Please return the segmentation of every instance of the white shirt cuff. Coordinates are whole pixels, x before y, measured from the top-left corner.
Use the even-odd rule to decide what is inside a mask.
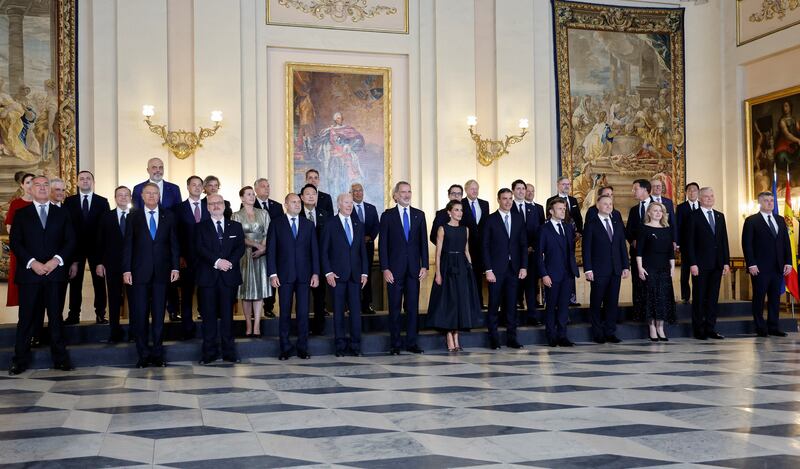
[[[213,267],[215,269],[219,269],[218,265],[219,263],[222,259],[220,259],[222,258],[218,259],[214,262]]]
[[[63,266],[64,264],[63,258],[62,257],[58,255],[54,255],[54,259],[55,257],[59,262],[59,266]]]
[[[270,278],[275,278],[279,275],[275,274],[273,274],[268,278],[272,279]]]
[[[35,260],[35,258],[31,258],[27,263],[26,265],[26,269],[31,269],[31,266],[32,264]]]

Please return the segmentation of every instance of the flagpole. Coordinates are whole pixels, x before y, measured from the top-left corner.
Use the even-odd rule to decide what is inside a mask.
[[[786,166],[786,193],[785,200],[791,202],[790,181],[790,170],[788,160]],[[795,300],[794,296],[789,294],[791,307],[792,319],[794,319],[795,315]],[[794,215],[794,208],[790,205],[785,204],[785,207],[789,206],[789,215],[792,220],[792,225],[794,225],[795,216]],[[792,259],[793,264],[793,268],[797,269],[797,258]]]

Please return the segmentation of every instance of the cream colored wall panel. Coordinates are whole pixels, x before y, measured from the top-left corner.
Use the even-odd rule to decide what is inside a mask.
[[[495,18],[496,0],[475,1],[474,10],[475,19],[474,23],[475,47],[474,55],[475,81],[475,114],[478,119],[477,131],[484,139],[496,139],[498,134],[497,123],[498,106],[497,95],[497,71],[496,22]],[[496,204],[496,191],[502,184],[498,177],[499,164],[484,166],[477,161],[477,153],[474,143],[471,152],[465,156],[465,168],[469,168],[473,173],[470,178],[479,181],[479,197],[488,201],[492,210]],[[464,134],[464,138],[469,138],[466,123],[462,120],[461,124]],[[447,200],[444,194],[437,194],[440,199],[440,204],[444,204]],[[458,183],[465,184],[466,180]]]
[[[169,129],[194,129],[194,84],[192,71],[194,67],[194,45],[195,41],[193,29],[194,25],[193,11],[194,5],[193,0],[169,0],[167,4],[168,28],[168,88],[169,110]],[[190,157],[182,160],[175,158],[171,158],[170,177],[184,192],[185,180],[195,172],[195,157]]]
[[[533,51],[533,90],[534,112],[530,119],[535,158],[534,184],[536,188],[535,200],[543,205],[549,196],[555,193],[555,180],[559,173],[556,108],[553,53],[552,13],[549,1],[535,0],[534,5],[533,41],[530,47]]]
[[[262,5],[262,0],[242,0],[240,9],[241,39],[241,118],[242,172],[243,182],[250,185],[259,177],[267,177],[267,171],[266,166],[258,156],[257,136],[259,131],[257,116],[258,103],[257,98],[257,57],[260,50],[257,46],[258,11]]]
[[[412,111],[410,118],[412,138],[417,135],[418,148],[412,144],[412,163],[410,168],[412,183],[418,187],[412,202],[427,212],[435,211],[437,203],[435,173],[436,175],[437,121],[436,88],[435,72],[436,68],[436,50],[431,46],[435,41],[436,28],[435,9],[435,2],[423,1],[416,9],[416,1],[411,4],[412,18],[418,18],[419,26],[419,40],[416,50],[418,59],[416,67],[410,67],[410,87],[409,104]],[[418,149],[414,158],[414,148]],[[415,62],[412,55],[411,64]],[[418,161],[415,167],[414,160]]]

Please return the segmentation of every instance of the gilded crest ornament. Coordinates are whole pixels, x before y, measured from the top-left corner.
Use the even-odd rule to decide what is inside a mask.
[[[290,8],[294,8],[305,13],[307,13],[319,19],[324,19],[327,15],[333,20],[340,23],[345,22],[348,18],[354,23],[360,22],[368,18],[372,18],[380,14],[393,15],[397,13],[397,8],[379,5],[369,6],[366,0],[311,0],[309,3],[301,0],[279,0],[278,4]]]
[[[800,7],[800,0],[763,0],[762,3],[761,10],[752,14],[748,18],[750,22],[760,22],[772,20],[774,18],[781,20],[786,16],[787,11],[792,11]]]

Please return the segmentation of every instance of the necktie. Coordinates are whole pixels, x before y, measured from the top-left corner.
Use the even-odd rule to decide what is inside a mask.
[[[404,233],[406,241],[408,241],[410,236],[410,220],[408,214],[408,209],[404,207],[403,220],[403,225]]]
[[[154,210],[150,210],[149,212],[150,216],[149,225],[149,229],[151,237],[154,240],[156,236],[157,228],[156,222],[154,216],[155,212]]]
[[[193,214],[195,222],[195,223],[199,223],[201,219],[201,211],[199,205],[201,204],[198,202],[194,202],[194,207]]]
[[[475,201],[472,201],[471,203],[471,207],[473,218],[476,222],[477,224],[477,214],[475,205]]]
[[[267,203],[266,201],[261,203],[262,209],[267,210],[268,210],[268,201]]]
[[[523,216],[523,220],[526,221],[526,216],[524,207],[524,203],[520,203],[519,206],[519,211],[522,216]]]
[[[357,215],[360,221],[363,223],[365,222],[364,217],[364,215],[361,204],[358,204],[357,207]]]
[[[774,237],[777,237],[778,233],[777,230],[774,225],[772,220],[771,215],[768,215],[768,224]]]
[[[563,197],[566,203],[566,207],[567,211],[569,211],[571,207],[570,206],[569,196],[565,196]]]
[[[563,237],[565,236],[565,235],[562,224],[561,223],[557,223],[558,227],[559,235]]]
[[[613,232],[610,224],[610,220],[607,218],[604,219],[605,224],[605,228],[607,232],[609,240],[613,242]]]
[[[712,233],[716,234],[715,227],[715,222],[713,214],[713,210],[710,210],[706,212],[707,214],[707,218],[712,231]]]
[[[291,218],[292,224],[291,222],[291,227],[293,235],[293,236],[296,240],[298,232],[296,223],[296,219],[294,216],[293,218]]]
[[[46,228],[47,216],[47,212],[45,206],[45,204],[41,204],[40,206],[39,204],[39,215],[42,227],[42,228]]]
[[[216,229],[219,243],[222,244],[223,240],[223,229],[221,224],[221,220],[216,222],[217,227]]]
[[[314,216],[314,212],[313,211],[309,211],[308,214],[308,218],[316,227],[316,221]]]
[[[640,203],[640,221],[644,222],[643,221],[645,216],[645,203],[646,202],[642,201]]]
[[[507,234],[510,238],[511,235],[510,218],[508,214],[506,214],[504,218],[504,222],[507,233]]]
[[[89,212],[89,208],[88,195],[84,195],[83,198],[84,196],[82,203],[82,214],[84,218],[88,218]]]
[[[352,236],[352,232],[349,221],[349,217],[345,217],[345,232],[348,242],[349,245],[352,245],[353,238]]]
[[[123,235],[123,237],[126,231],[126,213],[124,210],[121,214],[120,221],[119,220],[120,229]]]

